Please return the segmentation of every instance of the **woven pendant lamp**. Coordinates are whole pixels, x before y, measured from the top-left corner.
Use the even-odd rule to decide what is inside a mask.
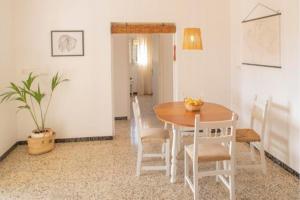
[[[203,50],[201,34],[201,32],[200,28],[186,28],[185,27],[184,32],[183,49],[188,50]]]

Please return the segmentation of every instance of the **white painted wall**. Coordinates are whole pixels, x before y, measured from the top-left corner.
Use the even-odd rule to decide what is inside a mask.
[[[112,36],[112,43],[113,43],[112,47],[113,51],[112,52],[113,61],[112,65],[113,73],[113,84],[114,106],[114,117],[126,117],[130,118],[130,82],[129,77],[130,79],[129,51],[129,47],[128,42],[129,42],[129,38],[127,34],[116,34]]]
[[[169,102],[173,100],[173,35],[169,34],[161,34],[159,38],[159,55],[158,84],[158,101],[157,103]]]
[[[1,0],[0,3],[0,45],[0,90],[4,89],[10,82],[15,80],[15,69],[13,66],[13,46],[12,39],[13,25],[12,6],[10,0]],[[15,107],[13,103],[9,103],[7,104],[0,104],[0,156],[12,146],[16,141],[16,126],[17,128],[16,119],[16,111]]]
[[[175,87],[177,96],[181,98],[188,96],[196,96],[205,92],[205,100],[230,105],[230,97],[229,20],[229,0],[209,0],[197,0],[177,1],[167,0],[163,1],[155,0],[130,0],[126,1],[116,0],[75,0],[26,0],[13,0],[14,4],[15,26],[15,58],[18,78],[24,77],[22,73],[32,71],[50,74],[57,71],[64,73],[71,81],[63,86],[58,93],[50,111],[48,126],[54,127],[60,138],[94,136],[103,136],[112,135],[113,130],[112,89],[111,47],[110,22],[171,22],[176,23],[177,29],[176,44],[177,42],[177,60],[175,72],[177,83]],[[54,58],[50,56],[50,30],[68,30],[77,29],[85,31],[85,57],[68,57]],[[203,32],[204,51],[200,52],[182,51],[183,28],[190,26],[200,27]],[[25,139],[34,126],[26,113],[18,116],[18,139]]]
[[[263,97],[271,96],[274,103],[271,108],[270,119],[268,123],[268,127],[265,146],[267,151],[300,173],[300,148],[299,144],[300,140],[300,97],[299,76],[300,70],[299,63],[299,22],[299,0],[263,0],[259,1],[274,9],[282,11],[282,20],[281,24],[282,32],[282,69],[276,69],[257,67],[241,66],[241,39],[242,35],[241,28],[241,22],[258,2],[257,0],[231,0],[231,60],[232,80],[231,84],[232,94],[232,108],[240,114],[240,126],[249,126],[251,103],[256,94]]]
[[[156,104],[172,101],[173,97],[173,34],[154,34],[153,37],[153,56],[152,54],[153,62],[152,60],[153,66],[153,77],[152,81],[153,95],[153,103]]]
[[[82,137],[95,136],[111,136],[113,131],[112,108],[111,56],[111,48],[109,10],[105,1],[89,1],[81,0],[76,2],[68,0],[48,0],[44,1],[32,0],[28,1],[14,0],[15,28],[15,35],[16,65],[19,78],[23,77],[23,72],[33,72],[51,74],[57,71],[62,73],[71,80],[58,90],[49,113],[48,127],[52,127],[56,130],[58,138]],[[55,58],[51,57],[50,46],[50,30],[77,30],[85,30],[85,57],[60,57]],[[18,117],[18,134],[19,139],[25,139],[33,127],[32,122],[27,114],[20,114]]]
[[[158,104],[159,100],[159,94],[158,96],[159,90],[159,76],[160,62],[161,64],[160,57],[160,34],[156,34],[154,35],[153,36],[152,44],[153,50],[152,56],[153,74],[152,82],[153,98],[153,105]]]

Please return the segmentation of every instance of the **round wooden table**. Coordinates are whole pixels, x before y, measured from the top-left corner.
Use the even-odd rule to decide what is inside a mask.
[[[197,112],[186,111],[185,107],[183,102],[168,102],[170,103],[165,103],[154,106],[154,111],[158,119],[169,124],[172,124],[173,130],[172,152],[171,169],[171,182],[174,183],[176,182],[177,155],[180,147],[180,127],[194,127],[194,120],[196,114],[200,114],[200,121],[218,121],[229,120],[232,118],[233,112],[229,109],[221,105],[205,102],[201,108],[201,110]]]

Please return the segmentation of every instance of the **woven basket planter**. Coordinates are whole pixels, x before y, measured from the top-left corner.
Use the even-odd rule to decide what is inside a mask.
[[[55,147],[55,132],[47,132],[45,135],[44,133],[44,137],[38,138],[33,138],[30,136],[29,136],[27,141],[28,143],[28,153],[32,155],[38,155],[46,153],[52,151]]]

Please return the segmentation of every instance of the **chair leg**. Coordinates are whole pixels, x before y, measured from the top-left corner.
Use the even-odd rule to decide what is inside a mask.
[[[216,161],[216,171],[220,170],[220,161]],[[219,182],[219,178],[217,174],[216,177],[216,182]]]
[[[165,159],[165,156],[162,156],[166,154],[166,145],[164,142],[162,145],[162,153],[160,154],[162,154],[161,158],[164,159]]]
[[[193,178],[194,194],[194,200],[198,200],[199,198],[198,183],[198,160],[193,160]]]
[[[162,155],[165,155],[166,151],[165,143],[163,143],[162,146]],[[167,130],[168,129],[168,125],[165,121],[164,125],[164,129]],[[161,158],[164,159],[164,157]]]
[[[235,198],[235,185],[234,174],[232,173],[229,178],[229,183],[230,181],[229,185],[230,183],[230,200],[235,200],[236,196]]]
[[[187,157],[187,153],[185,149],[184,150],[184,183],[185,187],[187,184],[187,180],[186,179],[189,175],[189,169]]]
[[[228,170],[229,168],[229,162],[225,160],[223,162],[223,168],[224,170]],[[228,177],[228,175],[223,175],[226,177]]]
[[[166,176],[170,176],[170,140],[169,138],[166,142],[165,147],[165,154],[166,170]]]
[[[230,191],[229,190],[230,196],[230,200],[234,200],[236,199],[235,192],[235,164],[233,159],[230,163],[230,165],[231,173],[229,177],[229,181]]]
[[[168,129],[168,123],[165,122],[164,125],[164,129]]]
[[[182,139],[182,135],[180,132],[180,136],[179,134],[178,138],[176,146],[177,144],[177,152],[180,152],[181,150],[181,143]]]
[[[264,149],[263,144],[261,141],[259,144],[260,148],[259,146],[260,155],[262,170],[265,175],[267,170],[266,168],[266,164],[265,153]]]
[[[143,149],[142,144],[139,144],[138,147],[137,163],[136,174],[138,176],[140,176],[141,172],[142,159],[142,155]]]
[[[251,159],[254,163],[255,159],[255,152],[253,144],[250,142],[250,149],[251,155]]]

